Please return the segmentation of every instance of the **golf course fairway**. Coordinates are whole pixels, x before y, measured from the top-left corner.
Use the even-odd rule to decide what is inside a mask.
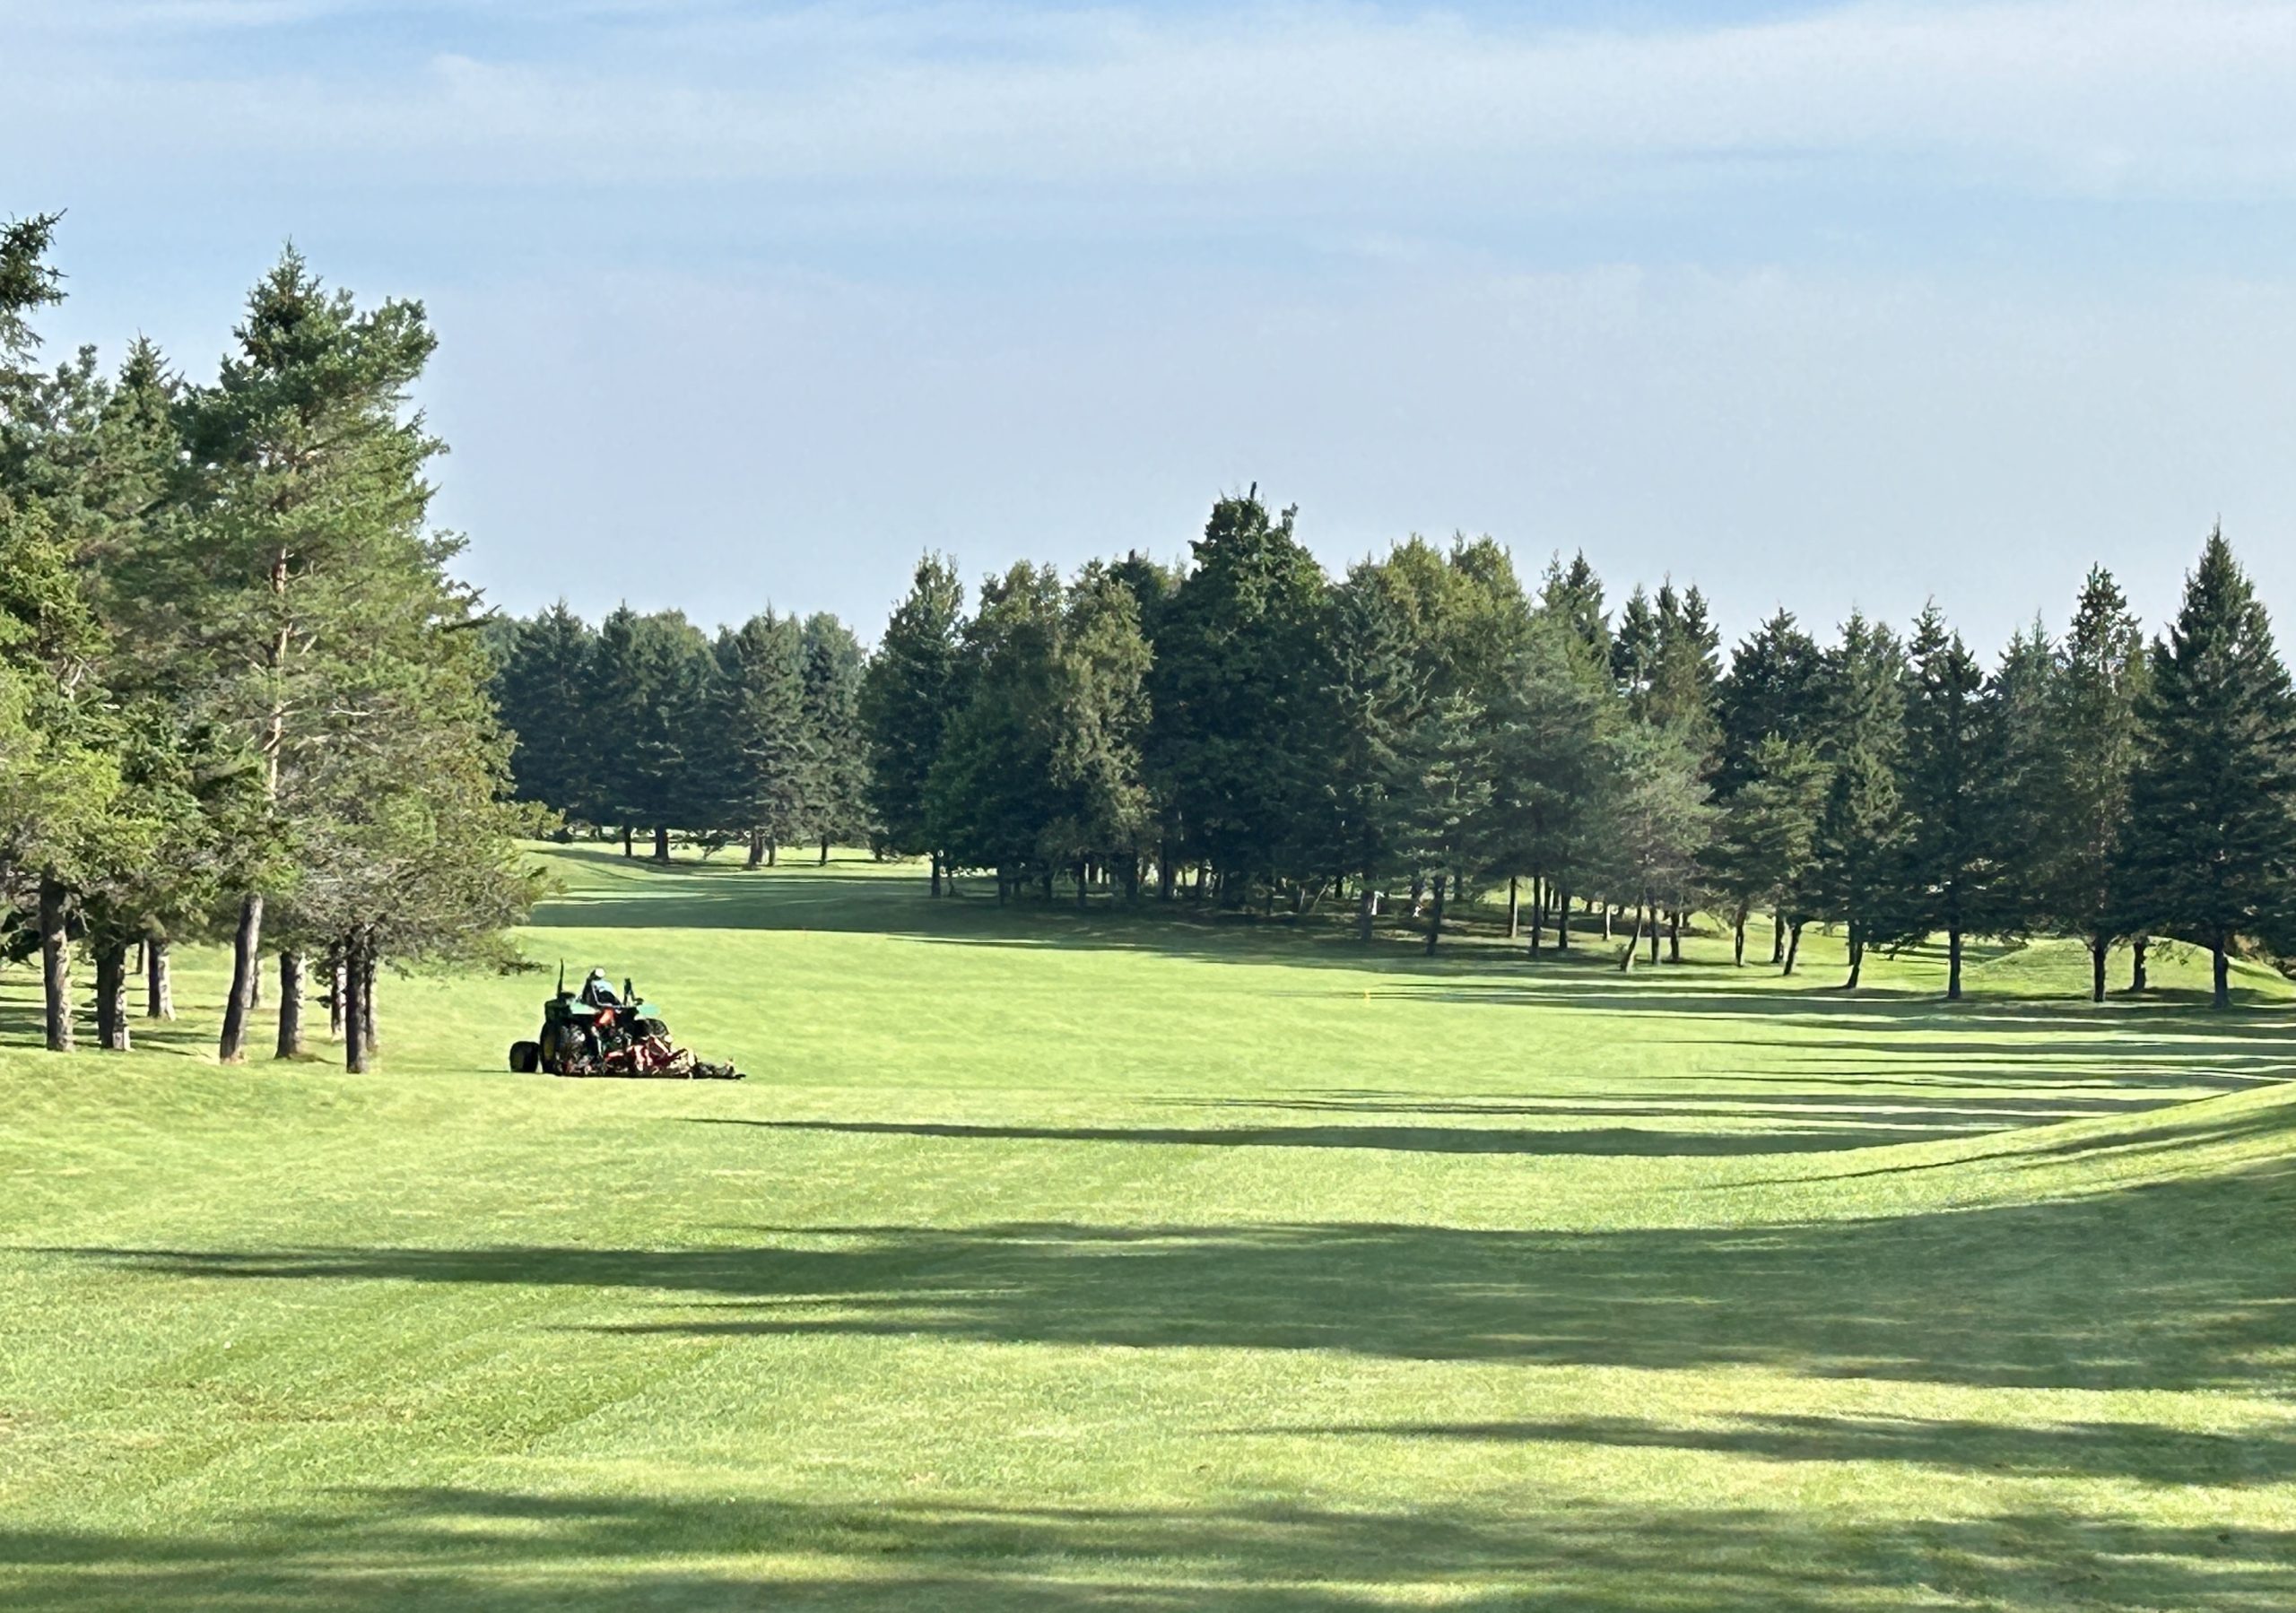
[[[380,1071],[353,1078],[320,1036],[308,1062],[213,1063],[222,953],[183,949],[173,1024],[135,1021],[138,1052],[37,1053],[37,969],[0,972],[0,1608],[204,1609],[1310,1609],[1326,1608],[2288,1609],[2296,1595],[2296,1007],[2277,976],[2244,968],[2232,1010],[2203,1007],[2205,960],[2159,958],[2150,995],[2091,1007],[2077,947],[1990,950],[1949,1008],[1935,958],[1875,958],[1858,993],[1839,992],[1840,943],[1811,932],[1798,975],[1736,968],[1706,924],[1680,964],[1618,973],[1599,940],[1535,964],[1483,918],[1431,960],[1402,932],[1358,947],[1341,916],[1288,924],[1165,909],[996,904],[988,880],[935,902],[920,871],[850,854],[748,872],[736,852],[658,867],[588,846],[544,851],[563,887],[521,937],[540,974],[382,981]],[[563,962],[633,977],[684,1045],[750,1072],[743,1083],[565,1080],[505,1071]]]

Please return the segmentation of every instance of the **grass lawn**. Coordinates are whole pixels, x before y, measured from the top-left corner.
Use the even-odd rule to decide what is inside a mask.
[[[0,986],[0,1607],[316,1609],[1470,1608],[2288,1609],[2296,1600],[2296,1013],[2282,981],[2248,970],[2231,1012],[2200,1008],[2201,963],[2163,960],[2152,998],[2090,1008],[2077,949],[1988,953],[1949,1010],[1934,958],[1877,961],[1858,996],[1839,993],[1839,945],[1813,935],[1802,977],[1733,970],[1711,935],[1678,968],[1526,962],[1484,933],[1429,962],[1400,939],[1362,951],[1333,930],[928,899],[909,869],[642,865],[587,847],[551,853],[568,886],[526,938],[534,958],[633,975],[689,1044],[753,1071],[741,1085],[557,1080],[502,1071],[549,977],[384,983],[383,1071],[207,1062],[222,978],[214,954],[184,960],[181,1020],[132,1055],[33,1054],[37,979],[20,967]]]

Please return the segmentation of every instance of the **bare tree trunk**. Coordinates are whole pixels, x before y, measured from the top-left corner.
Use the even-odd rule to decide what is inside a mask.
[[[2229,937],[2220,931],[2213,939],[2212,950],[2213,1005],[2220,1010],[2229,1008],[2231,1002],[2229,978]]]
[[[1089,869],[1087,863],[1080,861],[1075,866],[1076,906],[1081,911],[1088,906],[1089,885],[1088,881]]]
[[[764,838],[762,830],[752,828],[748,837],[747,867],[753,870],[762,865],[764,858]],[[935,895],[937,894],[937,867]]]
[[[175,1018],[172,1002],[170,941],[165,936],[153,935],[148,938],[144,951],[144,969],[146,990],[145,1018],[171,1021]]]
[[[929,854],[929,894],[934,898],[939,898],[943,894],[943,874],[941,855],[937,851]]]
[[[2094,1004],[2105,1002],[2107,993],[2106,975],[2109,942],[2101,937],[2092,938],[2089,948],[2092,963],[2092,1000]]]
[[[831,837],[824,833],[819,839],[819,865],[826,865],[830,859],[831,845]]]
[[[1948,947],[1949,967],[1946,998],[1947,1002],[1960,1002],[1962,998],[1963,952],[1963,937],[1959,924],[1948,927]]]
[[[622,845],[625,858],[634,858],[634,826],[626,824],[622,827]]]
[[[1797,919],[1789,925],[1787,932],[1787,941],[1781,965],[1781,975],[1790,976],[1794,972],[1798,955],[1798,948],[1805,922]]]
[[[260,893],[249,892],[243,898],[234,938],[233,975],[219,1040],[218,1062],[228,1064],[243,1062],[248,1021],[256,1005],[256,979],[259,969],[264,898]]]
[[[344,1068],[351,1073],[365,1073],[372,1069],[372,1057],[366,1036],[367,1008],[363,1000],[364,984],[355,940],[345,944],[343,969],[343,1026],[344,1036]]]
[[[1640,941],[1642,917],[1642,908],[1639,904],[1634,912],[1633,926],[1620,958],[1620,973],[1630,973],[1634,966]],[[1605,910],[1607,915],[1608,906],[1606,902]]]
[[[378,1023],[376,983],[378,964],[373,939],[370,935],[361,944],[359,961],[361,1019],[366,1048],[370,1058],[379,1054],[380,1045]]]
[[[671,859],[670,830],[666,826],[657,825],[653,828],[653,860],[662,863],[668,863]]]
[[[1734,934],[1734,967],[1744,968],[1747,924],[1749,915],[1749,906],[1742,902],[1735,910]]]
[[[1853,918],[1848,925],[1848,971],[1844,989],[1855,989],[1860,983],[1865,949],[1865,941],[1862,925]]]
[[[1170,840],[1160,840],[1157,861],[1158,900],[1168,903],[1173,899],[1177,872],[1170,854]]]
[[[279,1002],[275,1057],[281,1059],[300,1058],[304,1053],[301,1016],[304,991],[304,958],[299,949],[283,949],[279,957]]]
[[[127,943],[124,941],[106,941],[94,947],[96,975],[96,1015],[100,1045],[109,1051],[130,1051],[131,1039],[127,1002]]]
[[[1557,905],[1556,935],[1555,949],[1559,955],[1567,955],[1570,950],[1570,896],[1568,888],[1564,886],[1560,892],[1561,899]]]
[[[1549,891],[1544,875],[1535,875],[1533,880],[1532,918],[1528,949],[1528,955],[1535,958],[1540,955]]]
[[[1606,898],[1602,905],[1603,930],[1603,939],[1606,943],[1613,940],[1613,910],[1611,903]],[[1639,922],[1639,915],[1638,912],[1637,918],[1638,926]]]
[[[2149,943],[2149,936],[2139,935],[2132,940],[2132,974],[2130,992],[2142,993],[2148,989],[2147,957]]]
[[[1668,917],[1668,961],[1673,964],[1678,964],[1682,961],[1681,944],[1682,913],[1680,907],[1669,909]]]
[[[1433,879],[1431,915],[1425,943],[1425,953],[1431,958],[1435,953],[1440,938],[1445,911],[1448,880],[1446,875],[1439,872]]]
[[[1517,877],[1510,874],[1508,891],[1507,923],[1507,936],[1509,941],[1518,939],[1519,932],[1518,880]]]
[[[344,1035],[346,991],[345,968],[343,948],[338,944],[329,949],[326,958],[327,982],[326,999],[329,1015],[329,1036],[339,1038]]]

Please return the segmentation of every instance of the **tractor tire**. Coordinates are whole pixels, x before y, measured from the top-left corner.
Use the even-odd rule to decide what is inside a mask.
[[[509,1067],[511,1071],[518,1073],[535,1073],[541,1066],[541,1050],[537,1042],[521,1041],[511,1045],[509,1055]]]

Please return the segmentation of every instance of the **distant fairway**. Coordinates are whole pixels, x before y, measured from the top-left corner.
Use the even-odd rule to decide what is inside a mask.
[[[1990,957],[1948,1010],[1931,959],[1877,960],[1860,995],[1838,993],[1839,946],[1813,934],[1802,978],[1729,968],[1725,940],[1699,937],[1688,965],[1616,975],[1604,957],[1530,966],[1481,934],[1430,964],[1407,945],[1239,923],[926,898],[921,875],[852,860],[744,873],[735,854],[663,872],[584,847],[553,854],[570,887],[526,939],[535,959],[634,976],[686,1043],[754,1072],[744,1085],[563,1081],[501,1072],[549,977],[384,983],[383,1071],[205,1063],[222,977],[208,955],[178,980],[187,1019],[132,1056],[28,1053],[38,980],[18,967],[0,984],[0,1608],[142,1608],[1307,1609],[1337,1608],[2282,1609],[2296,1606],[2296,1096],[2289,990],[2255,971],[2229,1014],[2197,1008],[2201,965],[2158,964],[2164,997],[2091,1009],[2074,948]]]

